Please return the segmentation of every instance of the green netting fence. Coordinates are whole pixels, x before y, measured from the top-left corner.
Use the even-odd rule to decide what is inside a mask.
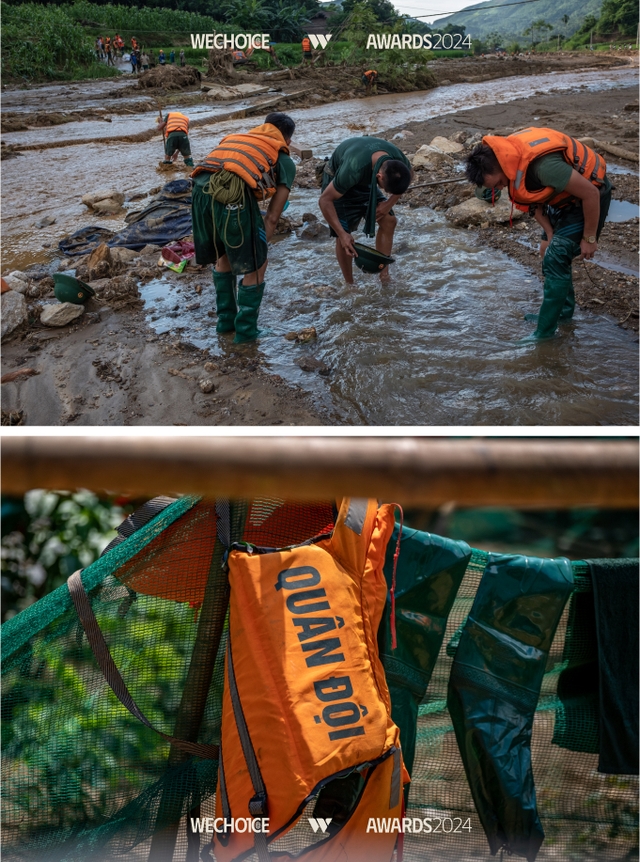
[[[218,762],[187,755],[145,726],[121,705],[99,669],[65,585],[4,624],[2,647],[2,759],[3,858],[12,862],[109,862],[122,859],[161,862],[194,862],[213,858],[207,839],[186,829],[189,816],[213,816]],[[83,572],[82,580],[113,657],[136,702],[153,726],[167,734],[213,745],[219,743],[227,597],[223,562],[224,544],[238,539],[273,548],[293,545],[322,532],[334,522],[335,510],[331,504],[305,504],[265,498],[230,505],[230,536],[216,536],[220,503],[186,497],[173,501],[165,500],[127,520],[103,556]],[[575,599],[591,590],[587,565],[573,562],[574,594],[564,611],[550,649],[533,728],[532,757],[539,813],[546,836],[537,860],[637,860],[638,778],[626,775],[605,775],[598,773],[597,724],[589,705],[568,720],[557,694],[558,678],[568,663],[588,662],[593,652],[592,632],[573,632],[570,655],[564,654],[567,629],[575,624]],[[479,860],[492,858],[473,803],[447,707],[447,688],[457,641],[477,591],[489,555],[474,549],[447,621],[444,639],[427,691],[418,709],[416,750],[406,816],[432,819],[440,828],[427,835],[404,835],[405,860]],[[558,744],[571,725],[570,749]]]

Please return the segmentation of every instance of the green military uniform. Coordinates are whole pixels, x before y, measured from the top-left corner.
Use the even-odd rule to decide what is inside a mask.
[[[268,253],[264,223],[259,207],[259,202],[249,187],[245,185],[242,204],[228,206],[214,200],[203,190],[210,178],[210,172],[201,172],[193,179],[192,210],[193,233],[197,264],[212,264],[226,253],[234,276],[257,271],[266,262]],[[276,184],[291,189],[296,175],[296,167],[289,155],[280,152],[275,169]]]
[[[377,204],[386,199],[377,184],[376,175],[384,161],[391,159],[401,161],[411,170],[411,165],[404,153],[392,143],[379,138],[364,136],[365,137],[347,139],[338,146],[324,168],[322,186],[323,190],[333,181],[334,189],[343,196],[334,202],[337,215],[344,230],[350,232],[356,230],[362,218],[365,218],[365,233],[369,236],[375,236],[375,211]],[[372,155],[380,150],[386,154],[373,167],[371,161]],[[336,236],[332,228],[331,235]]]
[[[573,259],[580,254],[580,243],[584,233],[584,214],[581,200],[577,200],[562,207],[546,206],[546,213],[553,228],[553,236],[543,258],[542,268],[545,279],[543,301],[539,314],[525,315],[526,319],[537,321],[538,325],[534,335],[539,338],[550,337],[555,332],[558,322],[572,319],[575,306],[575,300],[571,269]],[[560,153],[551,153],[533,160],[526,173],[525,187],[534,192],[550,186],[557,193],[564,191],[571,177],[573,169]],[[608,214],[613,186],[606,175],[600,190],[600,212],[596,235],[598,239]],[[476,189],[476,197],[491,201],[491,189]],[[541,239],[547,240],[547,234],[543,231]],[[500,193],[496,192],[496,200]]]

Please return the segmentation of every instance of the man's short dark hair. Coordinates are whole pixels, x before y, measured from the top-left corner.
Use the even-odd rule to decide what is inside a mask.
[[[295,123],[289,115],[279,112],[273,112],[266,116],[265,122],[274,125],[282,134],[286,138],[292,138],[295,130]]]
[[[465,169],[466,175],[469,181],[480,187],[485,185],[484,178],[488,175],[501,171],[500,165],[494,152],[487,144],[479,143],[473,150],[467,159]]]
[[[384,189],[392,195],[400,195],[404,193],[410,185],[411,179],[411,171],[404,163],[399,160],[392,159],[384,162],[382,168],[385,179]]]

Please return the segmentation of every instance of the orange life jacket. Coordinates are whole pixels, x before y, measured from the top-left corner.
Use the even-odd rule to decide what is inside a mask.
[[[302,44],[302,48],[303,52],[310,52],[312,48],[310,40],[308,37],[304,37],[301,44]]]
[[[166,137],[173,132],[179,131],[187,134],[189,129],[189,120],[187,116],[178,112],[170,112],[167,116],[166,125],[164,131],[164,137]]]
[[[262,549],[242,544],[233,545],[228,557],[230,586],[229,645],[226,659],[216,816],[223,831],[223,819],[269,818],[269,834],[229,831],[214,836],[214,852],[218,862],[244,859],[255,848],[260,861],[279,857],[280,837],[294,828],[308,832],[304,858],[310,862],[348,857],[351,862],[391,862],[398,830],[380,834],[366,829],[370,818],[401,818],[402,786],[409,779],[402,763],[398,728],[390,718],[390,699],[377,645],[377,633],[388,592],[383,572],[386,548],[394,527],[393,505],[378,506],[375,500],[344,499],[332,533],[283,550]],[[305,808],[330,781],[357,772],[364,778],[364,787],[341,826],[316,843],[311,839]]]
[[[280,151],[288,154],[289,150],[281,132],[271,124],[263,124],[243,134],[234,134],[226,136],[220,143],[191,174],[191,178],[204,171],[215,172],[224,169],[239,176],[254,192],[257,198],[272,197],[276,189],[275,167]]]
[[[376,70],[369,70],[364,73],[365,78],[366,77],[369,81],[375,80],[373,79],[377,78],[377,74],[378,74]]]
[[[575,200],[574,196],[565,191],[557,193],[551,186],[537,191],[527,191],[525,184],[526,171],[534,159],[552,152],[560,152],[565,160],[582,175],[596,186],[602,185],[606,172],[606,164],[603,158],[588,147],[570,136],[548,128],[528,128],[505,137],[486,136],[482,139],[494,152],[502,170],[509,180],[509,195],[515,207],[525,211],[532,205],[541,203],[556,206],[563,206]]]

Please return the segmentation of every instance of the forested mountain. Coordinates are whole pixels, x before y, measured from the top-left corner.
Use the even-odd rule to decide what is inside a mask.
[[[486,2],[475,4],[448,17],[436,19],[438,27],[443,27],[450,23],[466,25],[466,32],[473,37],[483,37],[492,32],[519,39],[522,45],[526,45],[527,39],[524,35],[535,22],[542,22],[552,25],[552,29],[542,28],[542,32],[548,34],[552,32],[568,36],[579,30],[588,15],[599,17],[603,5],[602,0],[536,0],[536,2],[517,2],[517,0],[486,0]],[[540,41],[540,35],[534,26],[534,41]]]

